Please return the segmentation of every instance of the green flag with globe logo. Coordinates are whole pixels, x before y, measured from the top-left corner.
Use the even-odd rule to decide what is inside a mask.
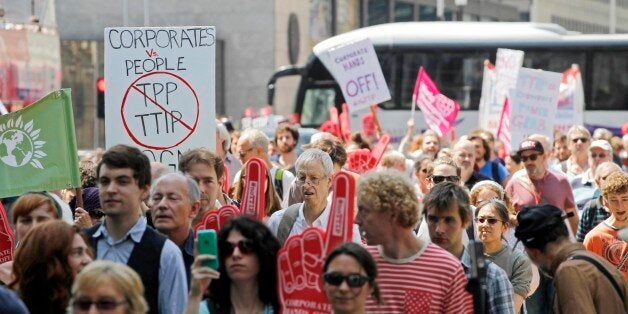
[[[0,197],[16,196],[31,191],[45,191],[68,188],[80,187],[80,179],[75,131],[70,90],[64,89],[51,93],[26,108],[0,117]]]

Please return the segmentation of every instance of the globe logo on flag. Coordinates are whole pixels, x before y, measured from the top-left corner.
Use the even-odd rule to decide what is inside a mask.
[[[35,168],[44,169],[39,159],[43,158],[47,155],[40,150],[46,142],[37,140],[41,129],[35,129],[34,124],[32,120],[24,124],[20,115],[16,120],[10,119],[4,124],[0,124],[0,160],[5,164],[12,167],[21,167],[29,163]]]

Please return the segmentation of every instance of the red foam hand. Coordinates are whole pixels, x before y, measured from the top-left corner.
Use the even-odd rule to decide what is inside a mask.
[[[323,122],[319,128],[320,131],[329,133],[337,137],[341,137],[339,136],[341,135],[336,133],[337,130],[332,121],[328,120],[324,122]]]
[[[0,202],[0,263],[11,261],[13,257],[14,239],[14,234],[12,230],[9,225],[8,219],[5,210]]]
[[[375,160],[375,165],[377,165],[386,151],[387,148],[390,142],[390,136],[386,134],[383,134],[378,141],[374,146],[371,153]]]
[[[219,232],[222,227],[232,218],[240,215],[241,214],[238,208],[232,205],[224,205],[217,210],[209,211],[205,213],[201,219],[201,222],[195,226],[194,231],[198,233],[198,230],[208,229],[212,229]]]
[[[340,136],[341,132],[339,117],[338,111],[336,107],[333,106],[329,108],[330,120],[335,131],[331,134],[335,134],[335,136]]]
[[[347,170],[360,174],[362,174],[374,168],[377,164],[377,160],[372,156],[371,152],[367,149],[360,149],[351,152],[347,154],[347,159],[346,166]]]
[[[353,228],[353,206],[355,191],[355,179],[348,173],[340,172],[334,179],[332,203],[327,224],[327,232],[315,227],[308,227],[301,234],[290,236],[278,254],[278,281],[282,313],[331,313],[332,309],[323,290],[321,275],[325,256],[336,246],[341,243],[351,241]]]
[[[246,164],[244,189],[242,197],[242,202],[240,208],[243,214],[252,217],[261,221],[265,215],[265,211],[266,197],[265,190],[267,182],[266,169],[265,163],[260,158],[251,158]]]

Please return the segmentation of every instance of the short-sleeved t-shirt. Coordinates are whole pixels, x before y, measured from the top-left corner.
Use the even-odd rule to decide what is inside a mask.
[[[618,238],[618,232],[619,230],[609,225],[604,221],[591,230],[586,236],[583,243],[586,249],[600,256],[608,261],[623,273],[625,279],[628,280],[628,243]]]
[[[496,161],[494,161],[488,160],[484,165],[479,171],[479,173],[485,176],[490,178],[494,181],[501,184],[503,181],[509,174],[506,168],[500,163]],[[493,177],[493,165],[496,165],[497,169],[497,177]]]
[[[543,178],[538,180],[530,180],[524,168],[513,175],[506,186],[505,190],[511,197],[512,202],[516,210],[519,211],[526,205],[551,204],[563,210],[571,208],[575,208],[574,198],[571,187],[566,177],[562,174],[548,170]],[[534,194],[538,192],[538,197]]]
[[[511,247],[504,245],[502,249],[494,254],[490,255],[487,255],[488,259],[492,261],[506,272],[516,294],[526,297],[529,293],[532,280],[532,272],[531,263],[527,256],[522,252],[518,250],[513,250]]]

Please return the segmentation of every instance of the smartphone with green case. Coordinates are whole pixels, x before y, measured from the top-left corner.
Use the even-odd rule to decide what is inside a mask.
[[[219,266],[218,256],[218,252],[217,235],[215,230],[209,229],[205,230],[199,230],[197,233],[198,246],[198,250],[199,254],[207,254],[215,256],[215,259],[208,261],[203,261],[203,266],[209,267],[217,271]]]

